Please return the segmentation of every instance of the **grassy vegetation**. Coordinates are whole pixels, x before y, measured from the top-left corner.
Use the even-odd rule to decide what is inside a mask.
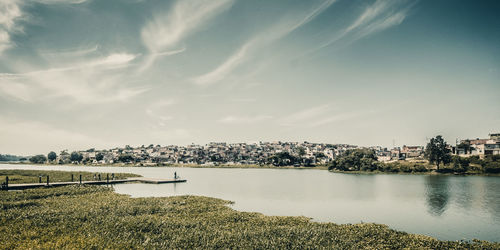
[[[258,213],[238,212],[225,205],[230,203],[216,198],[186,196],[163,198],[134,198],[114,193],[111,189],[101,186],[87,186],[83,185],[29,190],[14,192],[0,191],[0,248],[11,249],[16,248],[75,249],[86,248],[144,249],[159,248],[167,249],[214,248],[300,249],[319,248],[361,248],[384,249],[402,248],[465,249],[500,249],[500,244],[481,241],[467,242],[457,242],[439,241],[430,237],[405,233],[392,230],[386,226],[377,224],[348,224],[344,225],[310,222],[306,217],[288,217],[266,216]]]
[[[48,175],[51,182],[64,182],[71,181],[71,175],[74,174],[74,181],[79,180],[79,176],[81,173],[83,181],[88,180],[94,180],[94,175],[99,173],[84,172],[80,172],[76,171],[72,172],[62,171],[55,171],[33,170],[0,170],[0,183],[4,182],[6,176],[9,176],[9,184],[26,183],[38,183],[40,174],[42,177],[42,182],[46,182],[46,176]],[[138,177],[139,175],[124,173],[114,173],[115,179],[124,179],[128,177]],[[100,173],[102,179],[106,179],[106,173]],[[110,177],[111,179],[111,173],[109,173]]]

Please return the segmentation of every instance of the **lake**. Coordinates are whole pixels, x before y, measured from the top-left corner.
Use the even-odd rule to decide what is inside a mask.
[[[170,184],[119,184],[114,186],[117,193],[130,195],[134,197],[160,197],[178,195],[196,195],[214,197],[234,201],[232,208],[241,211],[259,212],[268,215],[305,216],[319,222],[349,223],[372,222],[389,225],[391,228],[407,232],[428,235],[443,240],[478,239],[492,241],[500,241],[500,177],[474,176],[454,176],[367,174],[348,174],[332,173],[325,170],[289,169],[229,169],[205,168],[143,167],[95,167],[73,166],[41,166],[0,164],[0,169],[33,169],[102,172],[116,173],[123,172],[139,174],[146,177],[163,178],[172,178],[175,172],[188,182],[184,183]]]

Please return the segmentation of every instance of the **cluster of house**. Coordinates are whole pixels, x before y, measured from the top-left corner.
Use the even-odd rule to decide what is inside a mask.
[[[141,163],[145,165],[162,163],[167,164],[196,164],[208,166],[222,164],[232,165],[245,164],[268,164],[268,159],[277,154],[285,152],[310,164],[327,164],[347,150],[358,148],[357,146],[342,144],[332,144],[301,142],[281,142],[240,143],[217,143],[213,142],[205,145],[196,145],[180,146],[172,145],[168,146],[152,145],[133,148],[129,146],[107,150],[96,150],[92,149],[78,152],[82,156],[80,161],[91,163],[110,164],[120,162],[132,162]],[[455,146],[449,146],[452,154],[463,156],[471,156],[476,155],[480,156],[500,154],[500,134],[491,134],[489,139],[472,139],[463,140]],[[386,162],[400,160],[422,159],[424,155],[424,146],[407,146],[397,147],[389,149],[378,146],[370,147],[375,153],[379,161]],[[57,160],[62,163],[72,162],[70,154],[62,151]]]
[[[478,156],[482,158],[489,155],[500,155],[500,133],[495,133],[493,134],[489,134],[490,139],[481,139],[477,138],[475,139],[469,139],[461,140],[456,146],[451,148],[452,153],[459,156],[465,157],[474,156]]]
[[[377,150],[375,150],[377,157],[378,161],[386,162],[400,160],[415,159],[422,158],[424,154],[424,147],[422,146],[408,146],[404,145],[403,147],[393,147],[395,148],[389,150],[386,148],[381,148]]]
[[[489,139],[468,139],[457,141],[456,146],[448,145],[451,154],[463,157],[478,156],[482,158],[489,155],[500,155],[500,133],[489,134]],[[385,162],[398,160],[421,159],[424,155],[424,146],[403,146],[402,148],[396,147],[390,150],[378,148],[374,148],[377,155],[378,160]]]
[[[315,164],[327,164],[336,156],[341,154],[347,150],[357,148],[356,146],[341,144],[330,144],[303,142],[281,142],[240,143],[217,143],[215,142],[204,145],[199,145],[175,146],[177,145],[164,146],[156,145],[142,146],[134,148],[129,146],[107,150],[96,150],[92,149],[78,152],[82,155],[82,162],[109,164],[132,160],[137,163],[143,163],[144,165],[161,163],[168,164],[199,164],[203,165],[234,164],[266,164],[269,157],[273,156],[280,153],[286,152],[293,156],[306,160],[310,163]],[[62,152],[58,157],[57,161],[65,163],[71,162],[69,153]]]

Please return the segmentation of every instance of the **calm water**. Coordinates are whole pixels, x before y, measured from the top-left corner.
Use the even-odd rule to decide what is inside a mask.
[[[197,195],[215,197],[236,202],[232,207],[237,210],[259,212],[269,215],[300,215],[313,218],[314,221],[344,223],[374,222],[388,225],[392,228],[408,232],[429,235],[443,240],[478,239],[493,241],[500,241],[500,177],[401,175],[367,175],[339,174],[321,170],[231,169],[173,168],[144,168],[40,166],[28,166],[0,165],[0,169],[14,169],[77,170],[103,172],[126,172],[139,174],[146,177],[172,178],[174,171],[189,182],[174,184],[122,184],[114,186],[116,192],[138,197],[185,195]]]

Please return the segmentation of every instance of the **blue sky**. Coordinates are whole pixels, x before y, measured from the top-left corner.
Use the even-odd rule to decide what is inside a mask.
[[[109,0],[0,0],[0,153],[30,154],[67,149],[108,148],[117,146],[151,144],[203,144],[213,141],[240,142],[275,141],[306,141],[363,145],[425,145],[426,138],[441,134],[451,143],[457,138],[487,137],[488,133],[500,132],[500,22],[498,1],[349,1],[345,0],[289,1],[195,0],[169,1]]]

